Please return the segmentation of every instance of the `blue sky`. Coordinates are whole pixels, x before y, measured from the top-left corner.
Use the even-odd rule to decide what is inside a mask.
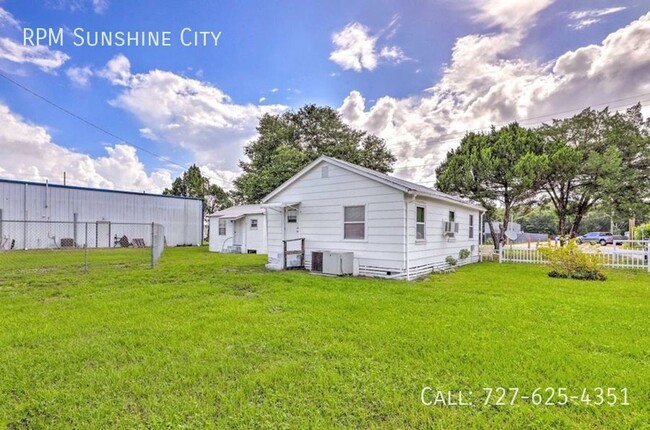
[[[643,1],[486,0],[482,1],[334,1],[322,2],[282,1],[174,2],[90,0],[0,1],[0,73],[127,141],[121,142],[64,113],[4,79],[0,79],[0,177],[60,182],[65,170],[71,184],[158,192],[183,170],[177,165],[199,164],[207,175],[227,188],[238,172],[237,161],[243,157],[242,146],[255,136],[256,119],[264,113],[277,113],[309,103],[326,104],[338,109],[348,124],[381,136],[398,157],[395,175],[432,185],[434,168],[465,131],[534,117],[525,126],[572,114],[586,106],[623,108],[639,101],[650,102],[650,7]],[[171,46],[73,46],[73,30],[80,28],[90,32],[170,32]],[[25,46],[25,30],[39,28],[64,29],[63,44]],[[180,46],[181,29],[220,33],[217,46]],[[174,164],[152,156],[139,147],[171,159]]]

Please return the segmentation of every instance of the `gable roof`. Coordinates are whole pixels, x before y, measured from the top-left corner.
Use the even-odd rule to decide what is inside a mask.
[[[247,215],[251,215],[264,214],[266,210],[260,205],[243,205],[239,206],[234,206],[214,213],[207,216],[209,217],[234,218],[240,218]]]
[[[338,159],[326,156],[321,156],[304,168],[299,172],[263,198],[261,202],[265,203],[322,162],[326,162],[378,182],[406,193],[410,193],[454,203],[482,211],[485,210],[480,206],[467,200],[441,192],[425,186],[401,179],[364,167]]]

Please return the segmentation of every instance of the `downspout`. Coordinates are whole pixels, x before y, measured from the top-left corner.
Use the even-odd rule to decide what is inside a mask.
[[[206,220],[205,213],[205,203],[203,199],[201,199],[201,216],[200,233],[200,237],[199,241],[198,246],[203,246],[203,242],[205,238],[205,224]],[[187,219],[186,222],[187,224]]]
[[[404,201],[405,205],[405,209],[404,216],[405,221],[404,234],[404,252],[405,258],[406,278],[408,281],[409,277],[409,267],[408,244],[408,200],[406,197]]]
[[[45,200],[46,218],[49,206],[49,181],[50,180],[46,179],[45,184]]]

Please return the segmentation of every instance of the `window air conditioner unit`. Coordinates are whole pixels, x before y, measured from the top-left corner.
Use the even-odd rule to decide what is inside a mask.
[[[455,233],[459,233],[459,224],[455,222],[445,221],[443,221],[443,235],[453,237]]]
[[[317,273],[332,275],[349,275],[353,274],[353,252],[340,252],[320,251],[318,252],[312,252],[311,271]]]

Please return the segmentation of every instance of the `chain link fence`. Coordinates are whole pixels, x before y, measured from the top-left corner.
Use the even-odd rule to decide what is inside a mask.
[[[120,223],[99,221],[93,222],[24,221],[0,220],[0,274],[25,271],[78,270],[85,272],[97,267],[154,267],[162,256],[165,245],[164,226],[153,223]]]

